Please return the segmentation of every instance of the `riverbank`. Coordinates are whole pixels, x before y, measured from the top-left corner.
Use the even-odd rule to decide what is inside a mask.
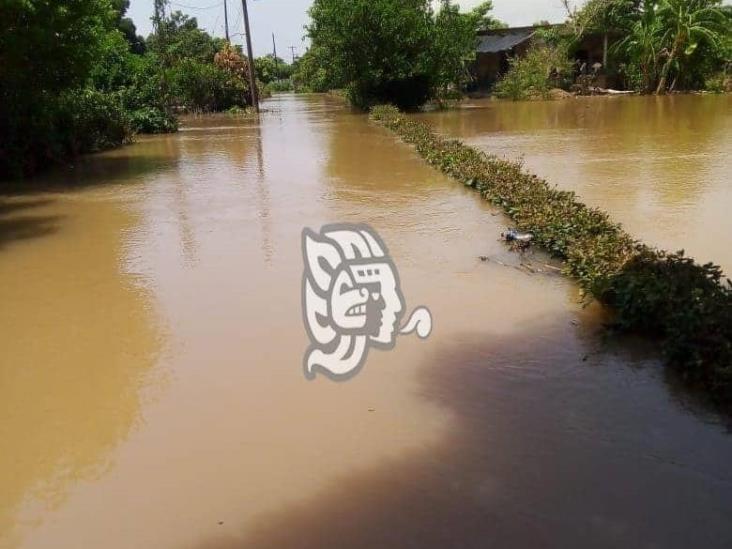
[[[651,248],[634,239],[600,210],[588,207],[578,201],[572,192],[557,190],[538,177],[525,171],[520,163],[498,159],[466,146],[456,140],[448,140],[436,135],[426,124],[412,120],[393,107],[381,106],[372,110],[371,117],[414,146],[423,158],[452,177],[479,191],[484,198],[501,207],[524,230],[532,232],[541,246],[565,261],[565,271],[577,280],[583,290],[605,304],[610,305],[616,314],[616,326],[622,330],[660,337],[668,363],[680,371],[690,383],[702,386],[715,399],[726,406],[732,403],[732,285],[724,277],[720,268],[711,264],[697,265],[682,252],[671,253]]]

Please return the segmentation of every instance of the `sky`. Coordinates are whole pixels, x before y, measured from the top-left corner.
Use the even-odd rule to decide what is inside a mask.
[[[308,20],[307,11],[313,0],[248,0],[250,22],[254,53],[256,57],[272,52],[272,33],[275,34],[278,56],[290,61],[293,56],[289,46],[294,46],[296,55],[303,54],[307,46],[304,36],[304,26]],[[493,0],[494,7],[493,15],[512,26],[530,25],[541,20],[560,22],[565,19],[566,14],[560,0]],[[215,36],[224,36],[224,0],[171,0],[171,8],[198,18],[199,26]],[[131,0],[128,16],[135,22],[139,34],[146,36],[151,32],[151,18],[153,10],[153,0]],[[228,0],[229,26],[233,42],[243,44],[243,25],[241,0]],[[457,0],[463,9],[470,9],[482,0]],[[572,5],[581,5],[585,0],[573,0]]]

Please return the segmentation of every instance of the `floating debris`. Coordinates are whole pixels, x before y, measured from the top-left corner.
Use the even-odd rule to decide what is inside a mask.
[[[513,228],[509,228],[505,233],[501,233],[501,237],[508,242],[520,242],[529,245],[534,238],[532,233],[522,232],[518,230]]]

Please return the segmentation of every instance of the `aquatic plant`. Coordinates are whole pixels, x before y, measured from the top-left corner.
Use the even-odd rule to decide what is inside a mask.
[[[573,192],[560,190],[525,170],[521,164],[484,153],[455,140],[436,135],[428,125],[411,119],[392,106],[384,105],[371,109],[371,118],[394,132],[410,145],[428,162],[454,178],[475,189],[487,200],[500,207],[514,220],[518,228],[532,233],[537,243],[565,262],[564,272],[577,280],[583,291],[615,310],[617,327],[622,330],[660,337],[668,364],[675,368],[690,382],[704,388],[718,401],[732,405],[732,283],[724,278],[720,268],[711,264],[699,265],[681,252],[671,253],[654,249],[634,239],[604,212],[581,203]]]

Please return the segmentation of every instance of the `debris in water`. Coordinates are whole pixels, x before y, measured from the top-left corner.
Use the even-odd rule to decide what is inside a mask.
[[[513,228],[509,228],[505,233],[501,233],[501,237],[508,242],[522,243],[527,246],[529,245],[533,238],[533,234],[526,232],[522,232],[518,230]]]

